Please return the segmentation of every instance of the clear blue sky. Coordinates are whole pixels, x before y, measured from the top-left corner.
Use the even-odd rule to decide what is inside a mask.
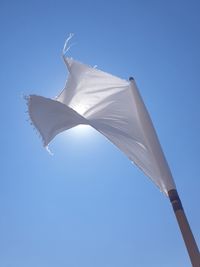
[[[21,95],[34,93],[48,97],[55,97],[63,87],[68,73],[60,56],[66,36],[71,32],[75,32],[74,43],[69,55],[82,62],[92,65],[97,65],[101,69],[123,78],[134,76],[152,118],[170,166],[187,215],[197,241],[200,245],[200,215],[199,211],[200,169],[200,119],[200,2],[195,0],[143,1],[126,0],[110,1],[14,1],[0,0],[0,24],[1,38],[0,42],[1,130],[0,220],[0,267],[170,267],[174,266],[189,267],[190,263],[174,216],[168,200],[141,171],[131,164],[121,152],[94,130],[82,131],[71,130],[57,137],[50,146],[55,156],[50,156],[42,146],[41,141],[27,122],[26,105]]]

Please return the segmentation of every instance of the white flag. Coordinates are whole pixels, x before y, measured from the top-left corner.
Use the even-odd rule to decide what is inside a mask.
[[[166,193],[171,189],[175,189],[175,185],[169,168],[163,153],[151,120],[136,86],[134,80],[128,81],[119,78],[112,75],[73,60],[69,58],[64,57],[69,73],[67,82],[65,87],[58,97],[51,99],[35,95],[31,95],[28,99],[29,114],[33,123],[40,133],[44,142],[44,146],[47,146],[52,139],[59,133],[66,130],[81,124],[90,125],[105,136],[121,150],[133,162],[148,176],[153,180],[160,190]]]

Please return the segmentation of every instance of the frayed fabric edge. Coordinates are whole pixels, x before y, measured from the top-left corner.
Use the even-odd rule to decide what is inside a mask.
[[[69,45],[69,41],[73,38],[74,34],[75,33],[70,33],[68,37],[65,42],[62,53],[64,57],[65,55],[70,49],[73,44],[71,45]]]
[[[50,150],[48,145],[46,146],[45,147],[45,148],[49,155],[52,156],[55,154]]]
[[[28,108],[26,112],[28,114],[28,118],[27,121],[29,122],[33,129],[39,137],[41,139],[43,146],[49,154],[49,155],[53,156],[54,155],[51,150],[50,150],[48,145],[47,145],[43,136],[37,125],[31,115],[31,96],[29,95],[23,95],[23,97],[26,102],[27,108]]]

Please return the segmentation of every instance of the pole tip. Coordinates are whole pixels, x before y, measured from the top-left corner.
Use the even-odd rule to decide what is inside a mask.
[[[134,78],[133,77],[129,77],[129,81],[134,81]]]

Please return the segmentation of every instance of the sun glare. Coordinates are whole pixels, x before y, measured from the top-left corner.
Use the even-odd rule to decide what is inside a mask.
[[[95,135],[95,131],[91,126],[87,125],[80,124],[82,125],[79,125],[71,129],[70,130],[70,134],[76,137],[80,136],[84,136],[84,138],[87,138],[87,136],[90,138]]]
[[[72,143],[77,142],[80,146],[80,143],[85,144],[89,142],[91,143],[91,141],[95,139],[95,135],[96,137],[98,136],[97,131],[90,126],[86,125],[79,125],[77,126],[72,128],[68,130],[64,131],[59,135],[60,137],[63,141],[67,139],[68,140],[72,139],[71,140]]]
[[[73,128],[72,131],[76,132],[78,134],[90,134],[90,133],[93,129],[92,130],[91,126],[82,124],[80,125],[79,125]]]

